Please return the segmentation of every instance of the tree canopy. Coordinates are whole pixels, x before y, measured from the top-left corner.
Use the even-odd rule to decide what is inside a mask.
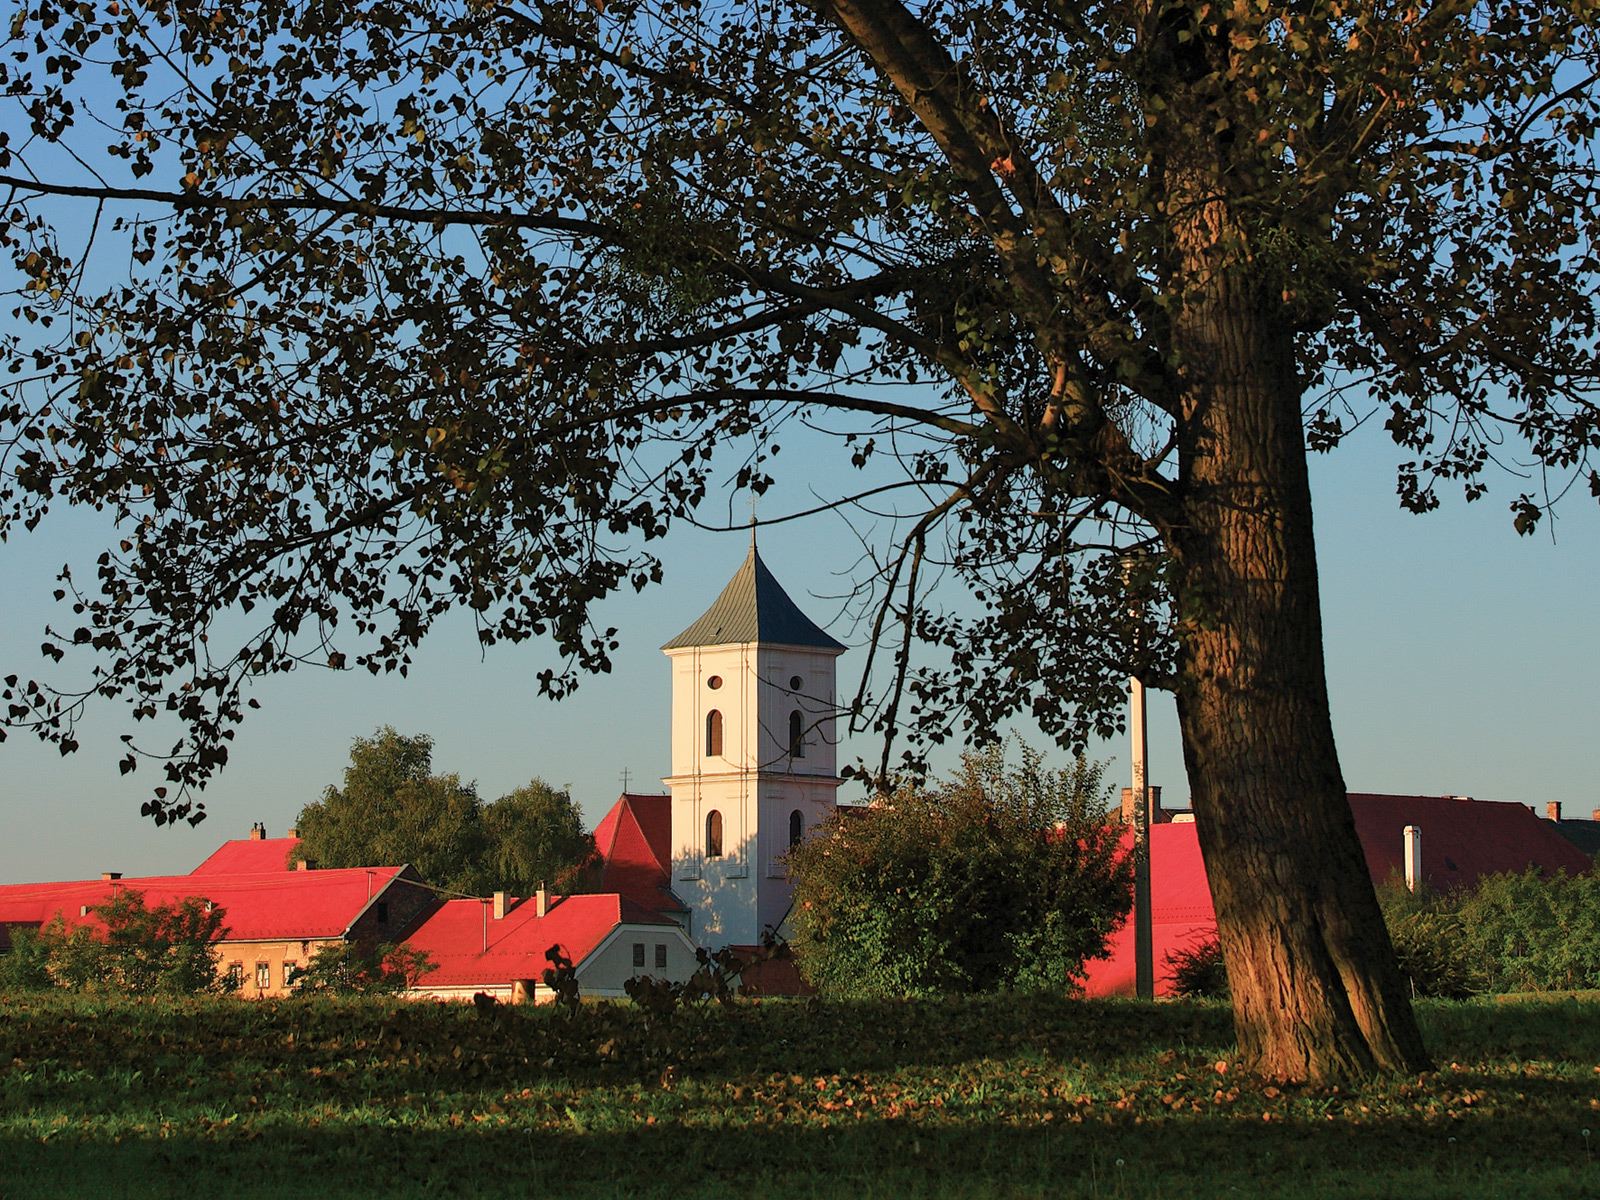
[[[195,895],[149,907],[141,889],[121,887],[106,901],[88,908],[97,922],[69,929],[61,913],[38,929],[18,928],[12,932],[12,946],[0,959],[0,985],[21,989],[58,987],[79,991],[104,991],[132,995],[182,995],[229,990],[228,978],[219,974],[214,945],[227,934],[225,909]]]
[[[537,779],[492,803],[483,805],[473,784],[463,782],[457,775],[432,773],[432,739],[424,735],[403,735],[385,726],[370,738],[356,738],[341,786],[328,786],[322,798],[303,807],[296,821],[300,839],[293,856],[325,867],[411,864],[429,883],[456,892],[476,894],[502,889],[526,894],[545,882],[565,888],[582,883],[578,873],[596,853],[572,796]]]
[[[790,853],[790,865],[796,880],[792,938],[805,976],[827,994],[856,997],[904,996],[1011,989],[1059,989],[1082,981],[1085,960],[1104,955],[1108,938],[1127,915],[1132,901],[1133,862],[1123,843],[1124,826],[1107,820],[1103,768],[1080,757],[1073,771],[1047,771],[1039,754],[1023,746],[1020,763],[1008,763],[1004,746],[966,753],[955,776],[928,790],[906,786],[865,810],[841,811],[817,834]]]
[[[1353,832],[1328,714],[1306,456],[1372,418],[1396,439],[1401,503],[1425,511],[1451,486],[1480,497],[1497,460],[1531,463],[1509,504],[1521,532],[1573,485],[1597,493],[1595,0],[1172,0],[957,0],[915,9],[898,0],[483,0],[203,5],[194,0],[25,0],[15,12],[1,70],[0,169],[12,301],[0,533],[35,525],[59,503],[103,508],[120,530],[90,577],[64,572],[59,593],[74,619],[46,636],[45,655],[95,650],[86,686],[7,677],[8,720],[73,748],[76,716],[90,696],[123,696],[141,721],[171,711],[186,727],[146,808],[160,820],[200,815],[193,790],[223,764],[252,676],[307,665],[404,672],[417,641],[452,607],[471,611],[484,644],[548,636],[567,658],[538,681],[553,698],[608,661],[617,633],[590,620],[598,599],[661,577],[650,543],[677,521],[701,521],[714,483],[765,489],[786,427],[833,433],[863,479],[853,498],[892,515],[867,561],[868,629],[891,669],[851,710],[886,737],[909,730],[910,749],[1026,715],[1069,745],[1115,728],[1127,672],[1174,691],[1245,1058],[1275,1075],[1324,1077],[1427,1062]],[[959,583],[976,609],[929,601],[936,578]]]

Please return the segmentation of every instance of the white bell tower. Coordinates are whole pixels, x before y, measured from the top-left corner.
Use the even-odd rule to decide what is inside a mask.
[[[672,663],[671,774],[664,780],[672,793],[672,890],[691,910],[689,933],[696,943],[708,947],[758,945],[764,928],[778,929],[788,912],[792,891],[783,859],[788,850],[834,812],[837,776],[836,659],[846,649],[803,615],[760,559],[753,540],[748,556],[710,610],[662,648]]]

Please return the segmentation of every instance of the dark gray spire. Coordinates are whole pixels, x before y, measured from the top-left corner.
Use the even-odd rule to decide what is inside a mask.
[[[846,648],[811,621],[792,601],[758,555],[752,535],[752,544],[746,559],[715,602],[697,621],[663,646],[662,650],[758,642],[769,644],[842,651]]]

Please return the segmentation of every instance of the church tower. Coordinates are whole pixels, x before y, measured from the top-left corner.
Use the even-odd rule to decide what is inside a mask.
[[[717,600],[695,623],[663,646],[672,670],[671,774],[664,780],[672,794],[672,890],[691,910],[689,936],[705,947],[758,944],[764,927],[778,928],[788,912],[792,891],[782,856],[834,811],[837,786],[836,659],[846,649],[802,613],[760,559],[753,540],[749,554]]]

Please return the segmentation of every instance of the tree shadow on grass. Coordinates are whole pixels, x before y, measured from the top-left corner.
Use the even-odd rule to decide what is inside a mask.
[[[69,1130],[51,1141],[0,1139],[4,1197],[168,1197],[176,1195],[453,1197],[510,1196],[628,1197],[873,1196],[1203,1197],[1241,1195],[1353,1198],[1589,1194],[1600,1188],[1600,1170],[1562,1122],[1500,1116],[1448,1124],[1401,1117],[1367,1124],[1174,1117],[1155,1126],[1119,1119],[1021,1126],[974,1123],[933,1126],[865,1118],[830,1125],[696,1126],[633,1123],[606,1130],[493,1128],[423,1131],[368,1125],[184,1131],[112,1144],[78,1139]]]

